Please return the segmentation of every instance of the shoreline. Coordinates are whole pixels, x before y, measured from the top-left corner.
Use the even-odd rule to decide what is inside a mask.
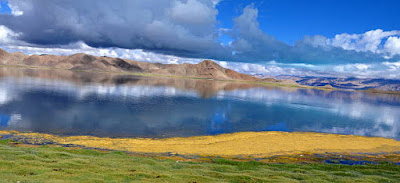
[[[75,72],[81,72],[102,73],[109,74],[128,75],[139,76],[150,77],[173,78],[190,79],[201,80],[205,80],[222,81],[227,82],[242,83],[259,85],[279,87],[288,87],[306,89],[314,89],[328,91],[336,91],[334,90],[344,91],[359,92],[371,94],[381,94],[400,95],[400,91],[389,91],[373,89],[361,90],[347,89],[335,88],[320,86],[322,87],[304,85],[296,84],[292,84],[276,82],[255,81],[237,80],[231,80],[217,79],[197,77],[184,76],[172,75],[164,75],[148,73],[128,72],[105,71],[97,70],[75,70],[59,68],[39,66],[19,65],[8,65],[0,64],[0,67],[7,67],[18,68],[33,69],[56,70],[63,70]]]
[[[178,155],[181,157],[223,157],[231,159],[267,159],[276,156],[291,156],[321,154],[336,154],[351,155],[388,154],[395,154],[400,152],[400,141],[378,137],[365,137],[361,136],[306,132],[277,132],[273,131],[265,132],[243,132],[210,136],[178,137],[158,139],[148,138],[114,138],[87,136],[61,136],[39,133],[31,133],[12,131],[0,131],[0,136],[4,136],[10,139],[14,139],[25,144],[38,144],[36,145],[57,144],[63,146],[115,151],[123,151],[139,155],[152,156],[170,156]]]

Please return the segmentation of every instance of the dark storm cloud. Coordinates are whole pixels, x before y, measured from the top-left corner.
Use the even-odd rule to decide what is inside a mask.
[[[91,46],[100,47],[116,47],[136,49],[137,48],[187,56],[201,55],[208,57],[212,55],[219,56],[224,49],[215,41],[217,37],[216,28],[216,19],[217,11],[212,0],[193,0],[181,1],[159,0],[155,1],[141,0],[137,1],[127,0],[112,1],[104,0],[85,0],[77,1],[61,0],[57,1],[47,0],[28,0],[26,1],[12,1],[8,2],[24,13],[20,16],[4,15],[0,16],[0,23],[8,27],[14,31],[23,33],[20,39],[30,43],[43,45],[66,44],[82,40]]]

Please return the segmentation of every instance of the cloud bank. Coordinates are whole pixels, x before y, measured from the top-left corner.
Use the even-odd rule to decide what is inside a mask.
[[[161,53],[189,57],[223,57],[224,50],[216,40],[218,35],[216,29],[216,16],[218,12],[215,6],[215,2],[210,0],[165,0],[157,1],[139,0],[135,1],[127,0],[114,1],[102,0],[93,1],[89,0],[76,1],[62,0],[58,1],[46,0],[30,0],[24,1],[10,0],[9,4],[13,13],[0,16],[0,24],[20,33],[19,39],[31,44],[46,45],[53,45],[68,44],[81,41],[93,47],[114,47],[134,49],[141,49]],[[16,9],[19,15],[14,17]]]
[[[118,57],[135,60],[166,63],[196,63],[204,59],[210,59],[219,60],[220,65],[245,73],[261,75],[276,75],[329,76],[333,75],[342,76],[395,78],[400,76],[400,31],[396,30],[388,31],[378,29],[356,34],[342,33],[329,38],[320,35],[308,36],[292,45],[280,41],[262,31],[259,27],[258,16],[258,9],[252,5],[246,6],[240,16],[233,19],[233,27],[222,28],[218,27],[218,0],[181,0],[157,1],[139,0],[135,1],[123,0],[113,2],[104,0],[93,1],[89,0],[74,1],[62,0],[55,1],[47,0],[28,0],[24,1],[8,0],[10,13],[0,14],[0,46],[9,51],[22,51],[29,54],[70,54],[82,52],[94,55]],[[219,41],[219,36],[228,36],[233,40],[225,45]]]

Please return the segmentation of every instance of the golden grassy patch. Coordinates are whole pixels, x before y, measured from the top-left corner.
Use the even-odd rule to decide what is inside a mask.
[[[17,135],[35,139],[44,139],[56,142],[62,144],[70,144],[79,145],[87,147],[133,152],[150,153],[163,153],[167,152],[176,153],[184,155],[226,156],[236,156],[265,157],[275,155],[296,154],[300,153],[349,152],[372,153],[400,151],[400,141],[377,137],[366,137],[350,135],[344,135],[317,133],[290,132],[240,132],[242,133],[225,134],[213,136],[196,136],[198,137],[156,139],[146,138],[106,138],[87,136],[76,136],[62,137],[48,134],[32,133],[18,133]]]

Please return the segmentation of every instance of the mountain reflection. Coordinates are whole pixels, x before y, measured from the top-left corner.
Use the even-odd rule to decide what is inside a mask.
[[[281,87],[271,87],[242,83],[202,80],[167,78],[154,78],[100,73],[23,69],[0,68],[0,129],[10,129],[58,134],[63,135],[87,135],[121,137],[164,137],[201,135],[248,131],[305,131],[385,137],[399,139],[400,99],[398,95],[390,95],[382,94],[376,95],[358,92],[344,91],[330,91]]]

